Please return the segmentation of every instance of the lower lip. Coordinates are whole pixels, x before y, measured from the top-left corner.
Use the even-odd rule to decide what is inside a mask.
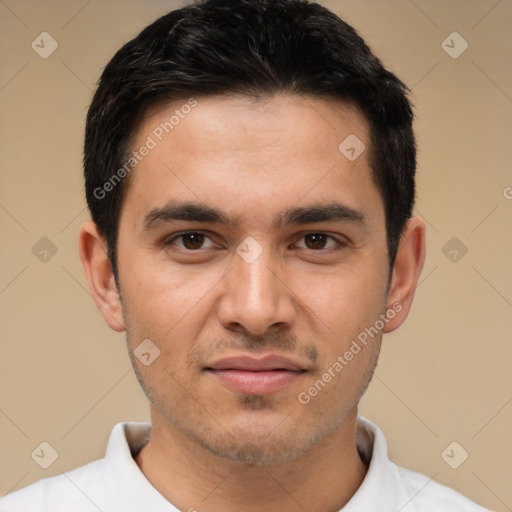
[[[302,375],[303,371],[282,370],[260,371],[234,370],[208,370],[211,374],[215,376],[226,386],[236,391],[246,394],[262,395],[272,393],[284,389],[289,386]]]

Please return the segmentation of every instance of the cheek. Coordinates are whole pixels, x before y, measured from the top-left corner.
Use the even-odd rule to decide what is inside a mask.
[[[158,322],[165,321],[169,324],[177,317],[182,316],[186,310],[190,309],[192,301],[197,300],[196,296],[206,293],[208,286],[208,280],[206,274],[203,281],[197,280],[189,271],[172,264],[166,256],[164,251],[157,253],[155,251],[138,248],[134,251],[125,250],[119,262],[119,271],[122,293],[126,298],[125,303],[130,306],[131,313],[136,315],[141,321],[145,318],[151,319],[152,324],[157,318]]]
[[[376,267],[368,264],[362,264],[358,266],[345,267],[341,266],[334,271],[326,273],[324,268],[315,274],[310,272],[297,273],[293,279],[294,283],[290,286],[294,291],[304,306],[315,314],[311,317],[319,322],[319,327],[342,340],[373,324],[382,310],[385,297],[386,278],[378,272]]]
[[[190,354],[203,332],[212,313],[215,288],[222,274],[213,268],[182,269],[165,261],[154,262],[149,259],[142,264],[124,265],[124,275],[120,274],[122,286],[125,319],[130,349],[133,351],[142,340],[149,338],[160,349],[160,356],[156,362],[160,366],[164,365],[171,373],[181,372],[190,359]],[[137,271],[143,267],[145,272]]]

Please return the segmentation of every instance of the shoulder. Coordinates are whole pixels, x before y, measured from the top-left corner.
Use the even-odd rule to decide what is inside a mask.
[[[77,511],[81,512],[114,511],[138,511],[147,509],[153,511],[177,511],[174,507],[158,493],[145,477],[133,458],[133,454],[143,445],[150,431],[150,424],[131,422],[129,423],[118,423],[112,430],[108,444],[105,457],[67,472],[41,480],[0,499],[0,512],[66,512]]]
[[[399,466],[395,466],[407,496],[409,497],[408,507],[403,510],[418,512],[430,512],[438,510],[460,512],[488,512],[488,510],[475,503],[468,498],[453,489],[438,483],[425,475]]]
[[[351,501],[348,510],[353,511],[374,509],[377,495],[386,502],[381,504],[379,510],[389,512],[399,510],[403,512],[486,512],[486,510],[458,492],[437,482],[425,475],[397,465],[389,459],[387,445],[383,432],[375,424],[363,417],[358,417],[357,442],[359,453],[369,464],[368,472],[360,488]]]
[[[71,504],[76,509],[85,512],[93,511],[97,512],[97,506],[85,490],[97,487],[104,479],[103,460],[98,460],[62,474],[40,480],[26,487],[16,491],[0,499],[0,512],[25,512],[29,510],[33,512],[69,512]]]

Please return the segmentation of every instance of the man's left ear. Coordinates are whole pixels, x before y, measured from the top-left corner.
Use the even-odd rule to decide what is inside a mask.
[[[387,308],[395,311],[395,316],[387,322],[383,332],[391,332],[396,329],[404,322],[407,317],[411,307],[416,287],[424,264],[426,248],[425,235],[425,223],[420,217],[412,217],[407,224],[399,246],[393,268],[392,278],[388,295]]]

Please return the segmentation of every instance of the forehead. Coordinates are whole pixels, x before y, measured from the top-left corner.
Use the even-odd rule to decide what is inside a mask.
[[[130,215],[140,222],[147,212],[174,200],[201,202],[238,216],[257,214],[262,223],[266,217],[275,220],[275,212],[287,205],[341,201],[351,208],[360,210],[365,202],[380,203],[380,197],[374,185],[368,161],[369,129],[366,120],[356,107],[338,101],[293,95],[280,95],[257,99],[241,96],[224,96],[181,100],[152,111],[145,118],[131,144],[131,151],[142,153],[141,149],[147,147],[132,173],[123,208],[129,204]]]

